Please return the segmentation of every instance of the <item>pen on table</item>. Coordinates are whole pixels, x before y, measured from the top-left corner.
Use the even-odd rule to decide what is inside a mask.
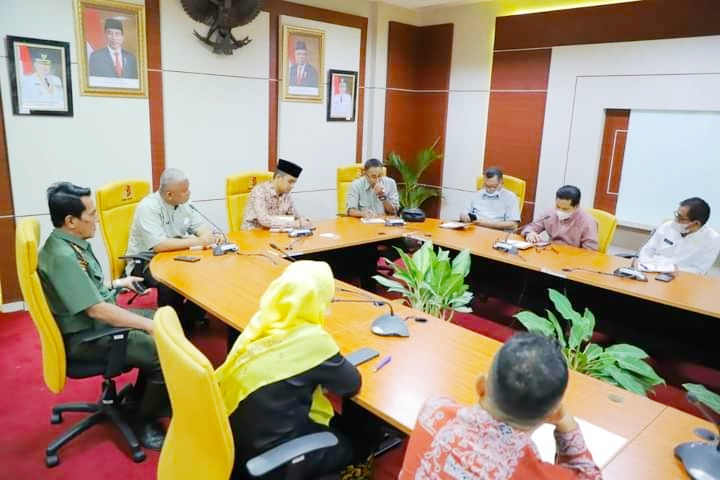
[[[380,361],[373,370],[375,372],[379,371],[382,368],[390,362],[392,357],[389,355],[380,360]]]

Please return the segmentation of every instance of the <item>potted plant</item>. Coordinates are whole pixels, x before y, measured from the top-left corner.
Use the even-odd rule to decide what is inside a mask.
[[[466,305],[471,301],[473,294],[469,291],[469,287],[464,281],[469,272],[471,261],[469,249],[462,250],[451,262],[449,258],[449,251],[441,249],[434,251],[432,242],[426,241],[411,257],[399,248],[395,248],[401,257],[403,264],[399,265],[386,261],[394,270],[392,277],[398,280],[392,280],[379,275],[372,276],[376,281],[392,292],[400,293],[407,300],[411,307],[424,312],[450,321],[455,311],[468,313],[472,310]]]
[[[666,383],[645,360],[649,356],[642,349],[628,344],[619,344],[604,348],[599,345],[589,342],[595,327],[595,317],[587,307],[582,315],[574,310],[568,298],[556,290],[548,289],[550,298],[556,310],[570,325],[568,336],[564,335],[566,331],[561,325],[556,315],[550,310],[546,309],[547,319],[529,311],[518,312],[515,316],[527,330],[555,338],[559,343],[570,368],[644,396],[652,386]]]
[[[434,150],[439,142],[439,136],[431,146],[420,151],[417,155],[414,167],[405,163],[399,155],[392,151],[388,156],[387,165],[397,170],[401,177],[401,181],[398,185],[402,217],[407,221],[424,221],[425,214],[420,207],[427,199],[440,196],[440,188],[419,183],[420,178],[427,168],[441,156]]]

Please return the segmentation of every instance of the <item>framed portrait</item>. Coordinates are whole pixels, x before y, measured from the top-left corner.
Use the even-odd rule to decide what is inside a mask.
[[[70,66],[69,43],[65,42],[11,36],[7,36],[7,47],[13,110],[15,115],[54,115],[73,116],[72,90]]]
[[[80,81],[80,94],[85,95],[124,96],[146,97],[147,80],[145,16],[144,6],[105,0],[75,0],[75,17],[78,51],[78,61]]]
[[[324,31],[286,25],[282,27],[282,57],[281,61],[283,84],[282,88],[283,100],[290,101],[313,102],[321,103],[323,99],[324,61]]]
[[[347,121],[351,122],[355,120],[355,111],[357,88],[357,72],[332,69],[328,71],[328,88],[329,90],[327,102],[327,121]]]

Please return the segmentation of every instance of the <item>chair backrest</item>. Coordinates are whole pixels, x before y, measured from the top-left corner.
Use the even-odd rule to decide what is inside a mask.
[[[234,443],[228,418],[218,385],[215,380],[213,367],[208,360],[184,335],[176,313],[171,307],[161,307],[154,316],[154,336],[164,377],[168,389],[173,414],[160,456],[158,467],[158,480],[192,480],[200,478],[208,480],[228,480],[234,461]]]
[[[267,171],[247,171],[226,178],[226,201],[228,220],[229,232],[240,231],[243,219],[244,211],[248,201],[251,190],[258,184],[272,179],[274,173]]]
[[[352,182],[363,175],[363,164],[359,163],[338,167],[337,172],[337,213],[343,215],[347,213],[347,211],[345,207],[347,194]],[[387,168],[383,166],[383,175],[387,175]]]
[[[526,192],[526,181],[520,178],[505,174],[503,174],[503,183],[504,187],[516,194],[519,202],[519,210],[522,214]],[[477,176],[476,187],[478,191],[484,186],[484,175]]]
[[[66,359],[64,345],[60,331],[50,309],[45,296],[37,270],[38,264],[38,246],[40,235],[40,228],[38,220],[32,217],[21,219],[16,228],[16,263],[19,282],[23,297],[39,336],[41,345],[43,374],[44,381],[51,392],[58,393],[63,390],[66,380]]]
[[[598,224],[598,251],[601,253],[605,253],[608,247],[611,243],[617,226],[617,220],[616,216],[608,212],[598,209],[590,208],[586,210],[594,217]]]
[[[112,182],[103,186],[96,191],[96,203],[102,235],[109,259],[111,278],[121,278],[126,263],[118,258],[126,254],[130,232],[137,204],[150,193],[151,187],[149,181],[137,179],[126,179]]]

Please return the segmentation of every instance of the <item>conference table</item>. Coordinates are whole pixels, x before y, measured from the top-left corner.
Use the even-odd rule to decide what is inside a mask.
[[[487,370],[501,343],[400,304],[393,304],[396,314],[404,317],[417,316],[425,318],[426,322],[407,320],[410,338],[382,337],[371,334],[370,323],[386,309],[370,303],[333,303],[325,325],[345,355],[361,347],[373,347],[382,356],[391,355],[392,361],[380,371],[372,372],[373,361],[360,365],[364,385],[353,401],[406,433],[411,432],[422,403],[432,395],[446,395],[468,405],[477,401],[474,385],[477,375]],[[671,450],[679,442],[693,440],[693,427],[713,429],[712,425],[690,415],[576,372],[571,372],[565,402],[576,417],[627,440],[603,465],[605,478],[672,479],[685,477],[682,468]],[[230,240],[239,246],[239,254],[213,256],[209,250],[190,252],[202,258],[198,263],[174,262],[179,252],[157,254],[151,264],[151,271],[157,279],[197,303],[214,316],[233,328],[241,330],[258,308],[260,295],[288,264],[288,260],[270,247],[271,243],[283,250],[293,241],[286,233],[262,231],[230,233]],[[616,260],[604,255],[558,246],[559,255],[529,251],[523,259],[493,250],[491,244],[498,234],[481,228],[459,231],[440,229],[436,220],[403,228],[361,223],[358,219],[339,218],[318,223],[314,235],[297,240],[287,253],[297,257],[410,236],[452,249],[470,248],[473,254],[486,256],[527,268],[556,272],[569,256],[575,264],[611,269]],[[680,307],[708,313],[718,308],[708,304],[691,306],[681,293],[692,286],[692,276],[680,275],[674,284],[661,284],[642,295],[657,301],[673,302]],[[578,273],[578,281],[632,295],[641,295],[632,284],[621,279],[587,277]],[[349,299],[382,298],[338,280],[336,297]]]

